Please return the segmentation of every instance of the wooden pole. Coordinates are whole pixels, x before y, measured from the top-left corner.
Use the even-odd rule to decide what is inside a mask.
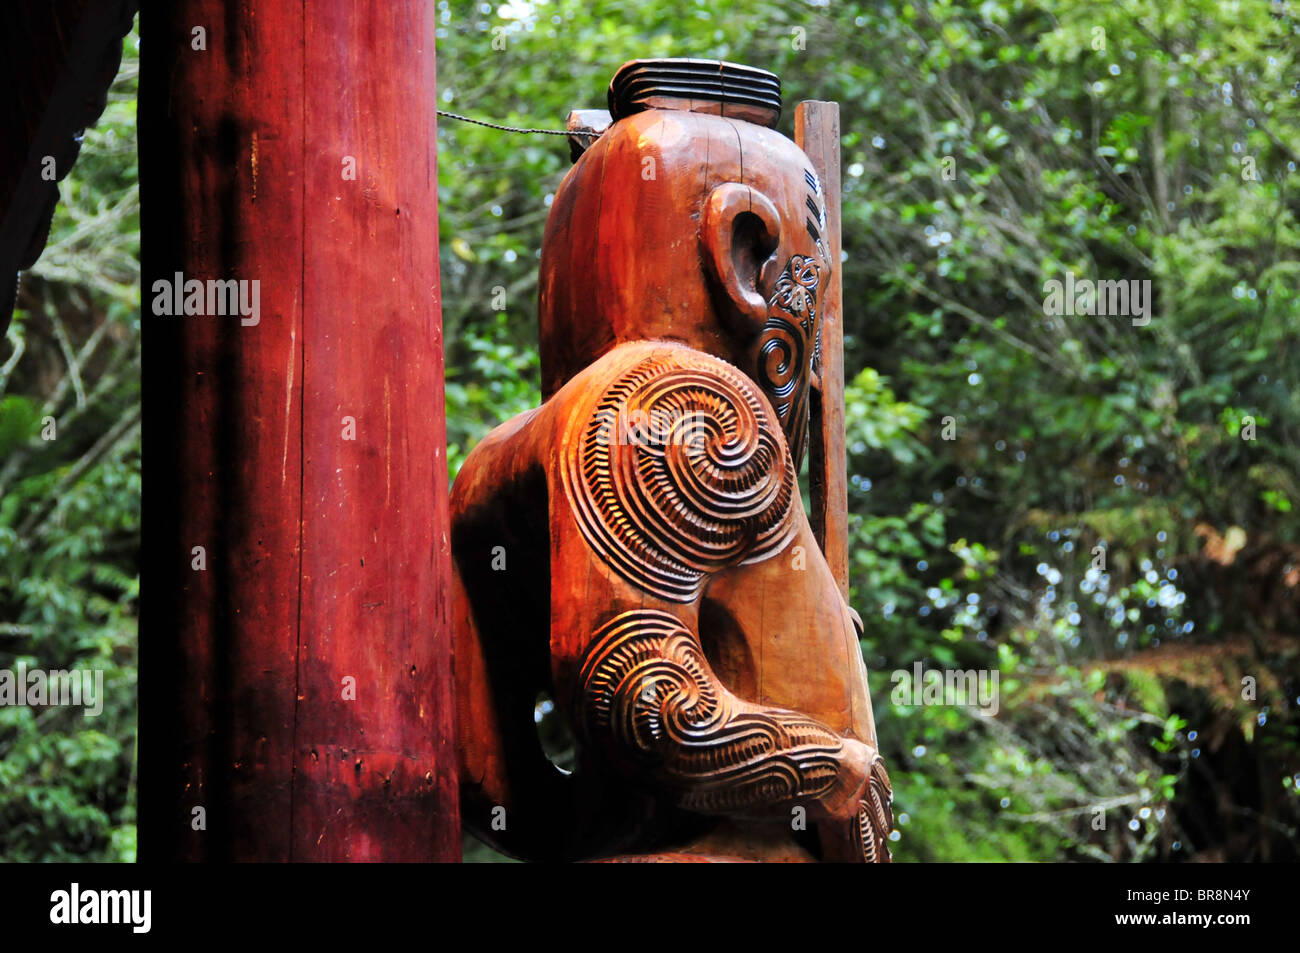
[[[805,101],[798,104],[795,114],[795,142],[807,153],[822,184],[826,213],[826,227],[832,271],[821,305],[821,346],[822,366],[819,386],[813,392],[810,432],[809,468],[813,530],[843,596],[849,598],[846,449],[845,445],[841,249],[841,199],[839,106],[835,102]]]
[[[305,5],[266,0],[144,0],[141,16],[140,150],[143,253],[144,536],[141,633],[140,804],[141,857],[154,860],[456,860],[459,854],[451,699],[445,437],[438,261],[433,0],[391,4],[320,0]]]

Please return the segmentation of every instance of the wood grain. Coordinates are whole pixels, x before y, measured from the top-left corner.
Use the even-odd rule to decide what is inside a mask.
[[[826,227],[832,270],[822,301],[821,328],[821,373],[812,403],[809,471],[813,529],[844,599],[849,597],[846,447],[844,411],[844,375],[842,302],[840,129],[838,103],[807,100],[798,104],[795,113],[795,140],[808,155],[825,189]]]
[[[327,0],[305,7],[262,0],[150,0],[142,10],[141,157],[144,298],[144,551],[141,638],[141,850],[147,860],[447,860],[459,858],[450,696],[449,571],[437,233],[433,2],[370,6]],[[246,326],[237,315],[157,316],[150,312],[153,281],[184,277],[260,281],[260,321]],[[206,550],[207,569],[191,568],[195,545]],[[206,809],[206,830],[193,830],[193,808]],[[194,50],[194,27],[205,29],[206,50]]]

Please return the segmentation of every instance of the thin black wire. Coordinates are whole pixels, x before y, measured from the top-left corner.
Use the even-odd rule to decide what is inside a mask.
[[[448,111],[437,109],[437,114],[444,117],[479,125],[502,131],[530,134],[544,134],[564,136],[585,136],[597,139],[601,133],[533,128],[517,127],[489,122]]]

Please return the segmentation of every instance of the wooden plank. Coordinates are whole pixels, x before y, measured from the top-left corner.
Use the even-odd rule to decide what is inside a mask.
[[[826,210],[826,228],[832,272],[822,300],[821,331],[822,370],[818,387],[814,390],[811,403],[809,471],[813,530],[844,598],[849,596],[846,451],[845,446],[841,250],[839,105],[833,102],[805,101],[798,104],[795,114],[795,141],[808,155],[821,182]]]
[[[141,637],[141,857],[159,860],[449,860],[459,856],[451,722],[445,448],[436,219],[434,5],[424,0],[388,7],[319,0],[306,9],[269,0],[147,0],[142,8],[141,163],[144,311],[144,536]],[[189,278],[258,281],[259,317],[152,314],[154,281]],[[206,569],[193,569],[195,546],[204,546]],[[356,418],[355,440],[346,439],[344,416]],[[195,807],[203,807],[207,829],[195,830]],[[345,697],[345,678],[355,679],[355,701]]]

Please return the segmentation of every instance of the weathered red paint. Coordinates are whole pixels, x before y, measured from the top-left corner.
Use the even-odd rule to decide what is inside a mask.
[[[146,0],[142,8],[141,153],[144,330],[145,522],[141,640],[141,848],[144,859],[235,860],[455,860],[460,856],[451,717],[445,438],[437,244],[434,19],[432,0],[389,5],[320,0],[304,5],[262,0]],[[260,281],[260,321],[245,327],[238,315],[152,315],[153,283],[179,272],[189,278]],[[207,569],[192,569],[195,546],[205,546]],[[206,811],[206,830],[193,830],[194,807]]]

